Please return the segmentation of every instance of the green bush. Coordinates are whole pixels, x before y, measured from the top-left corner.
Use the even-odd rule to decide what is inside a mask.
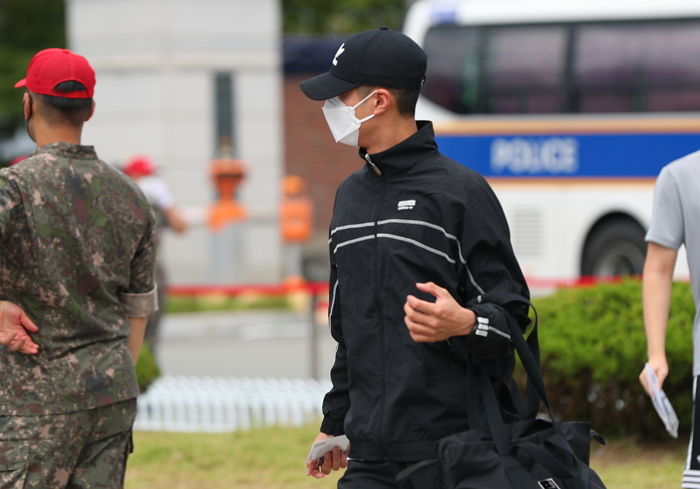
[[[616,284],[601,284],[590,288],[563,289],[550,296],[536,300],[535,305],[539,314],[543,374],[555,415],[563,420],[589,420],[603,435],[629,435],[647,438],[667,437],[663,425],[639,382],[638,377],[646,360],[646,343],[642,311],[642,284],[636,280],[626,280]],[[663,387],[679,416],[681,432],[688,433],[690,429],[692,401],[692,329],[695,310],[689,284],[676,282],[673,287],[672,301],[666,341],[670,374]]]
[[[177,313],[219,311],[230,311],[260,309],[290,309],[291,307],[288,297],[284,296],[271,296],[251,294],[239,296],[233,296],[219,295],[211,294],[213,295],[195,296],[169,296],[166,302],[166,314]]]
[[[144,343],[141,350],[138,361],[135,367],[139,387],[142,393],[146,391],[149,385],[161,375],[160,369],[147,343]]]

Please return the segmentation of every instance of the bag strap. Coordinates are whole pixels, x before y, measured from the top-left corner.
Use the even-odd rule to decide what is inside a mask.
[[[511,339],[527,375],[527,389],[528,399],[526,412],[521,414],[527,419],[534,419],[541,400],[547,409],[552,421],[555,420],[546,392],[540,370],[540,354],[538,334],[539,319],[535,307],[530,303],[535,313],[534,323],[527,341],[523,336],[522,332],[519,327],[511,328]],[[479,374],[472,377],[478,382],[477,389],[471,393],[477,392],[482,394],[488,424],[499,452],[504,455],[510,452],[512,448],[509,443],[499,405],[491,382],[484,366],[478,359],[472,359],[469,366]],[[509,389],[516,405],[517,405],[518,394],[514,390],[518,387],[511,385]],[[470,402],[470,410],[473,410],[477,400],[472,398]]]
[[[532,404],[528,398],[527,404],[523,399],[520,392],[520,388],[517,382],[514,378],[511,378],[508,386],[507,387],[510,393],[516,411],[521,415],[522,419],[529,419],[536,416],[539,403],[539,398],[535,392],[535,400]],[[534,403],[538,404],[533,407],[531,407]]]
[[[416,472],[426,467],[438,464],[440,460],[434,459],[429,459],[410,465],[401,471],[396,475],[395,480],[399,483],[406,479],[410,479]]]
[[[551,419],[555,420],[546,392],[540,369],[540,351],[538,334],[539,328],[539,320],[537,311],[532,302],[527,302],[534,313],[534,319],[527,340],[519,327],[509,328],[511,340],[527,375],[526,396],[526,402],[522,402],[517,384],[513,379],[509,388],[513,401],[523,420],[535,418],[539,410],[540,401],[544,404]]]
[[[545,406],[551,419],[555,420],[546,392],[543,380],[540,371],[540,352],[538,335],[539,321],[537,311],[532,303],[527,302],[534,312],[535,316],[527,341],[525,339],[522,330],[517,325],[509,329],[511,340],[527,375],[526,398],[523,402],[516,382],[512,379],[509,385],[505,385],[509,392],[514,405],[522,419],[534,419],[539,411],[540,401]],[[486,385],[472,390],[471,385],[479,375],[471,375],[467,376],[469,396],[467,406],[470,419],[475,420],[483,419],[483,412],[479,401],[474,394],[486,395]],[[470,370],[479,370],[481,363],[471,355],[462,353]],[[488,384],[493,392],[490,380]],[[476,424],[469,423],[474,428]],[[496,401],[496,406],[500,405]]]
[[[537,313],[533,306],[535,313],[535,319],[534,326],[527,340],[523,336],[522,331],[518,328],[511,328],[511,341],[512,341],[527,375],[528,411],[527,415],[531,418],[536,415],[539,401],[543,402],[552,420],[554,420],[554,416],[547,396],[546,391],[540,370],[540,353],[538,335],[539,326]]]
[[[546,441],[563,452],[559,459],[535,443],[524,441],[516,443],[509,438],[507,428],[503,421],[493,387],[486,371],[481,365],[474,365],[479,374],[480,383],[479,387],[484,396],[484,406],[489,427],[496,450],[503,457],[512,457],[519,451],[525,452],[529,457],[538,463],[556,477],[574,481],[571,489],[584,489],[577,485],[576,479],[580,473],[578,464],[566,444],[560,444],[556,438]]]
[[[568,445],[556,436],[546,441],[558,449],[562,457],[556,457],[537,444],[525,441],[516,443],[509,437],[493,387],[484,364],[476,358],[472,358],[469,370],[475,372],[476,391],[482,395],[487,421],[497,452],[502,456],[512,456],[518,451],[524,452],[555,476],[569,480],[575,489],[583,489],[583,484],[577,479],[580,474],[579,466]],[[527,341],[519,327],[511,328],[511,339],[527,375],[528,413],[533,413],[527,419],[534,419],[541,400],[547,409],[553,424],[557,426],[548,398],[540,370],[540,354],[538,334],[539,323],[536,311],[532,305],[535,315],[535,321]],[[513,391],[518,387],[511,385],[510,391],[517,405],[518,393]]]
[[[464,356],[466,363],[467,361],[468,374],[466,378],[467,386],[467,406],[468,422],[470,427],[474,428],[480,424],[484,420],[483,415],[483,409],[481,400],[477,398],[481,391],[478,380],[473,374],[473,366],[469,355],[465,354]]]
[[[506,428],[501,415],[499,403],[496,398],[494,390],[485,368],[476,361],[470,365],[477,373],[474,379],[478,392],[482,393],[485,413],[486,413],[487,423],[492,435],[494,443],[498,452],[502,456],[507,456],[512,453],[513,448],[509,440]]]

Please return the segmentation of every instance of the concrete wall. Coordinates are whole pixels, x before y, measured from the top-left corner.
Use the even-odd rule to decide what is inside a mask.
[[[146,154],[153,158],[177,202],[193,225],[185,236],[164,235],[164,255],[172,283],[251,282],[277,281],[280,277],[280,249],[277,214],[282,163],[282,96],[280,48],[280,8],[277,0],[67,0],[69,47],[89,59],[97,73],[95,116],[86,127],[83,143],[95,145],[101,158],[120,167],[131,155]],[[239,194],[251,217],[243,224],[228,229],[221,235],[212,234],[204,224],[207,209],[214,199],[214,189],[209,179],[209,162],[217,154],[216,131],[215,75],[222,72],[231,74],[233,90],[233,136],[236,155],[248,163],[248,175]]]

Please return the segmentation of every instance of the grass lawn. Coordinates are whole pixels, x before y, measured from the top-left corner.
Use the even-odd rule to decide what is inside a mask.
[[[641,446],[633,441],[623,440],[612,441],[605,447],[594,447],[591,464],[601,477],[608,489],[680,489],[683,468],[687,454],[687,439],[679,441],[673,441],[652,445]]]
[[[318,425],[301,428],[264,428],[228,434],[190,434],[139,432],[134,433],[135,450],[129,460],[126,478],[126,489],[268,489],[307,488],[326,489],[335,488],[338,476],[331,476],[318,480],[307,477],[304,461],[311,443],[318,432]]]
[[[317,425],[300,428],[265,428],[229,434],[188,434],[137,432],[134,437],[136,449],[129,461],[126,479],[126,489],[287,489],[330,489],[336,487],[337,474],[318,481],[305,476],[304,460],[311,441],[317,433]],[[607,447],[594,448],[592,463],[609,489],[679,489],[686,446],[685,442],[648,446],[641,446],[631,441],[620,440],[610,442]]]

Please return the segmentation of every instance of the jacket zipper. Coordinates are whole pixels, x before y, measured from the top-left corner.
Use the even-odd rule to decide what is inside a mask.
[[[382,309],[379,294],[379,287],[380,283],[378,275],[379,247],[379,241],[376,236],[378,233],[378,223],[385,194],[385,181],[382,177],[382,172],[372,160],[369,154],[365,154],[364,158],[375,173],[379,179],[381,188],[379,200],[376,209],[374,219],[375,236],[374,283],[375,289],[374,296],[379,321],[380,339],[380,356],[381,372],[382,376],[381,381],[381,387],[379,439],[379,444],[382,457],[387,461],[387,456],[384,444],[384,438],[385,426],[384,426],[386,402],[386,363],[385,354],[386,344]]]
[[[377,176],[382,176],[382,172],[381,171],[377,166],[377,165],[372,162],[369,154],[365,154],[364,158],[373,170]]]

